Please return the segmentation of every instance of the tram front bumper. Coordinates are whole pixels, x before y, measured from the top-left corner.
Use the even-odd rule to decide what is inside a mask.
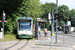
[[[32,38],[32,35],[18,35],[18,38]]]

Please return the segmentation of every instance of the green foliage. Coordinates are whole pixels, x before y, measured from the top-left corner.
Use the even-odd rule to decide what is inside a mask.
[[[56,8],[56,4],[54,3],[49,3],[45,2],[47,3],[41,5],[43,15],[40,17],[46,20],[47,22],[48,20],[48,13],[50,12],[51,14],[53,8],[55,13]],[[50,29],[50,23],[46,23],[45,26],[49,31]],[[41,26],[42,24],[42,29],[44,29],[44,25],[42,23]]]
[[[17,40],[16,37],[16,35],[12,34],[5,34],[4,39],[4,41],[12,41]]]
[[[7,34],[11,34],[15,32],[13,31],[17,29],[16,26],[16,21],[18,17],[32,17],[35,21],[35,18],[40,17],[42,14],[41,7],[40,9],[40,4],[39,0],[18,0],[20,1],[16,0],[15,1],[13,0],[9,1],[11,0],[4,0],[6,1],[1,0],[0,3],[0,18],[2,21],[2,11],[4,10],[6,14],[6,18],[7,22],[5,24],[5,33]],[[1,23],[0,23],[0,25],[3,25]],[[0,26],[1,29],[2,26],[1,26]]]
[[[31,0],[30,3],[32,4],[32,8],[31,6],[29,16],[33,17],[34,18],[39,17],[43,14],[42,13],[41,9],[40,6],[41,8],[39,0]]]
[[[56,11],[56,4],[54,3],[48,3],[42,4],[38,1],[40,0],[1,0],[0,3],[0,20],[2,20],[2,16],[3,10],[4,10],[6,14],[6,18],[7,22],[5,24],[5,32],[6,34],[10,34],[14,33],[14,32],[17,28],[16,29],[17,25],[16,27],[16,21],[18,17],[32,17],[33,19],[33,23],[35,23],[35,18],[39,18],[38,17],[45,19],[47,22],[48,20],[47,21],[48,17],[48,13],[50,12],[51,14],[51,11],[53,8],[55,13]],[[63,23],[66,23],[67,20],[72,20],[74,19],[70,19],[70,17],[75,18],[75,9],[69,10],[69,8],[65,5],[61,5],[63,6],[59,6],[58,9],[59,16],[58,20],[58,24],[61,24],[61,20]],[[49,31],[50,27],[50,23],[46,23],[46,27]],[[0,28],[2,28],[2,23],[0,23]],[[44,27],[43,23],[42,25],[41,23],[42,27],[43,29]]]
[[[13,0],[9,1],[11,0],[1,0],[0,3],[0,8],[1,6],[0,11],[0,15],[1,15],[0,19],[2,20],[2,15],[3,11],[2,13],[3,9],[6,14],[6,18],[7,22],[5,24],[5,33],[9,34],[10,32],[10,34],[13,33],[13,32],[16,27],[15,23],[17,18],[19,15],[19,9],[18,8],[22,5],[22,1],[24,0],[18,0],[20,1],[16,0],[15,1]],[[1,25],[1,27],[2,27],[2,26]]]
[[[46,23],[45,27],[50,31],[50,23],[48,23],[50,22]]]
[[[70,13],[70,18],[75,18],[75,9],[71,9],[73,10],[70,10],[69,15]]]
[[[71,9],[73,10],[70,10],[69,14],[71,23],[72,25],[70,26],[75,27],[75,9]]]
[[[46,3],[42,5],[43,11],[44,12],[42,18],[48,18],[48,14],[50,11],[50,14],[53,8],[55,13],[56,5],[55,3],[47,3],[46,1]]]
[[[59,6],[58,9],[59,16],[58,17],[59,24],[62,22],[60,21],[64,21],[66,24],[69,19],[69,10],[68,6],[64,5],[61,6]]]
[[[4,41],[9,41],[20,40],[16,38],[16,35],[14,34],[5,34],[4,37]],[[34,38],[30,39],[29,40],[34,40]],[[21,40],[27,40],[28,39],[21,39]],[[0,43],[2,41],[0,38]]]

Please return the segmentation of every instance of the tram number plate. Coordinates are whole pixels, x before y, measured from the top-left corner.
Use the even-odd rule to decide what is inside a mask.
[[[24,36],[28,36],[25,34],[21,35]]]

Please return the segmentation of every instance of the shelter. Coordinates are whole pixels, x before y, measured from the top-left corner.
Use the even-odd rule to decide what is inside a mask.
[[[46,22],[47,23],[49,22],[47,21],[46,21],[40,18],[36,18],[38,19],[35,19],[35,38],[39,39],[38,38],[39,34],[38,36],[38,30],[42,31],[41,30],[41,26],[40,23],[44,23],[44,27]]]
[[[46,21],[40,18],[37,18],[37,22],[42,23],[47,23],[49,21]]]

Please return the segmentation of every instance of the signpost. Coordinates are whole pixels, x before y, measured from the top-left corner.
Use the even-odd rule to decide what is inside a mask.
[[[71,25],[71,21],[67,21],[67,25]]]
[[[64,24],[64,28],[63,39],[63,43],[65,38],[65,36],[64,38],[65,34],[65,22]]]
[[[69,33],[71,33],[71,21],[67,21],[67,25],[69,26]]]
[[[3,20],[0,20],[1,23],[2,21],[3,28],[1,29],[2,31],[2,39],[4,42],[4,22],[8,22],[6,21],[5,20],[5,16],[6,18],[4,11],[3,12]]]

